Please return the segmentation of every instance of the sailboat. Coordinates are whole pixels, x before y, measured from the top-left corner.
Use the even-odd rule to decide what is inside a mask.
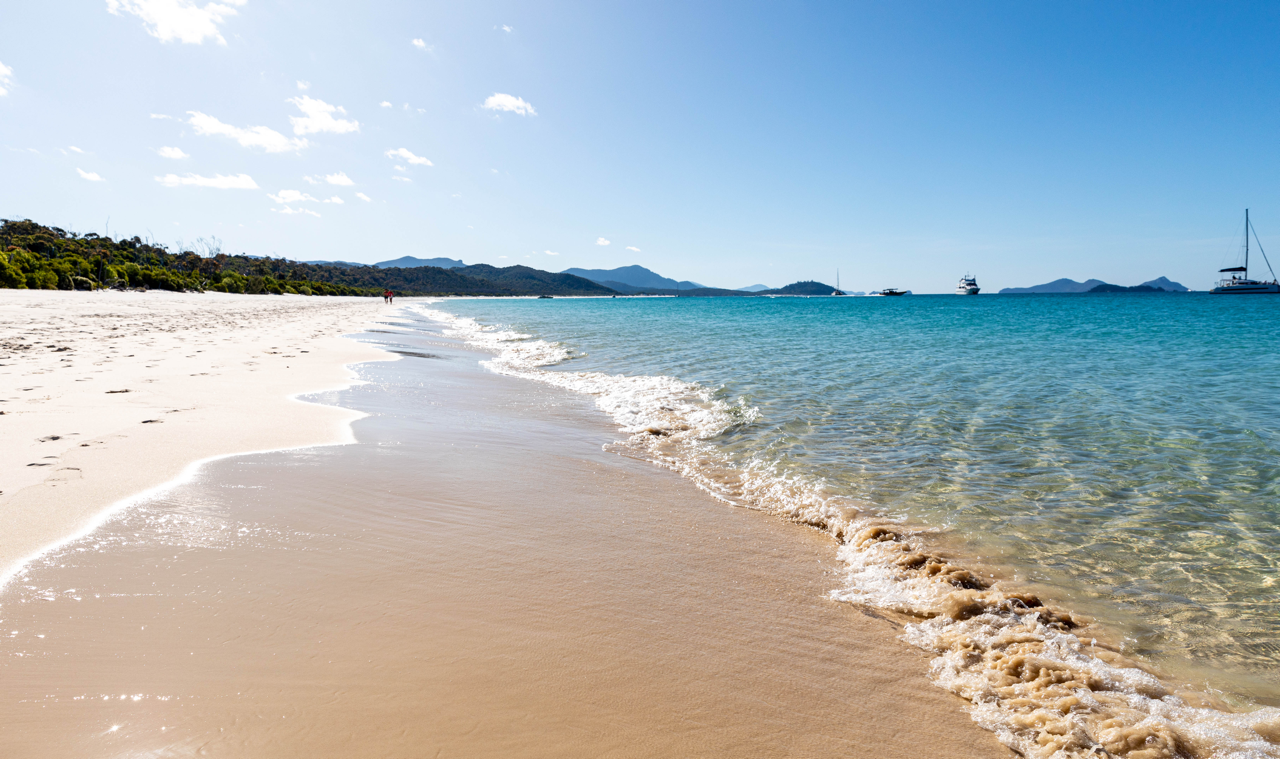
[[[839,278],[839,269],[837,269],[837,282],[836,289],[830,294],[833,296],[843,296],[847,294],[840,289]]]
[[[1244,266],[1221,268],[1218,273],[1231,274],[1230,278],[1223,278],[1210,292],[1214,294],[1280,294],[1280,284],[1277,280],[1258,238],[1249,221],[1249,212],[1246,208],[1245,229]],[[1248,276],[1249,239],[1251,230],[1272,277],[1271,281],[1252,280]]]

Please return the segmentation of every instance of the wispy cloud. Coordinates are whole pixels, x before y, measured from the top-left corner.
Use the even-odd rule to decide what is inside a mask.
[[[13,70],[9,67],[0,62],[0,96],[4,96],[8,94],[8,87],[12,86],[12,78]]]
[[[295,190],[289,189],[285,189],[276,194],[272,194],[268,193],[268,197],[275,202],[283,205],[291,203],[306,202],[318,202],[317,199],[305,193]]]
[[[433,50],[434,46],[427,45],[423,39],[418,38],[412,40],[411,43],[415,48],[429,52]]]
[[[225,136],[235,140],[242,146],[252,148],[260,148],[269,153],[277,153],[297,151],[307,147],[310,143],[304,138],[288,138],[282,134],[265,126],[241,128],[226,124],[214,117],[190,110],[188,123],[193,127],[197,135]]]
[[[162,114],[151,113],[149,116],[152,119],[173,120],[174,117]]]
[[[244,6],[248,0],[221,0],[217,2],[209,2],[202,7],[192,0],[106,0],[107,10],[113,14],[129,13],[141,19],[148,34],[164,42],[176,40],[192,44],[200,44],[206,39],[212,39],[222,46],[227,44],[217,27],[227,18],[238,14],[233,6]]]
[[[82,178],[91,181],[97,182],[104,181],[103,177],[93,172],[87,172],[77,167],[77,171]]]
[[[295,134],[300,135],[319,133],[330,133],[341,134],[359,131],[359,123],[353,120],[334,118],[334,113],[346,114],[345,109],[305,95],[297,98],[291,98],[286,101],[295,105],[305,114],[301,117],[291,116],[290,120]]]
[[[636,252],[638,253],[642,251],[639,248],[631,246],[627,246],[625,250]]]
[[[559,253],[548,250],[546,250],[545,253],[546,255],[553,256],[559,255]]]
[[[419,165],[433,166],[433,163],[425,157],[418,156],[407,149],[402,147],[398,149],[390,149],[386,151],[385,156],[392,158],[399,158],[404,160],[410,164]]]
[[[373,200],[368,196],[361,192],[357,192],[355,196],[366,202],[370,202]]]
[[[310,209],[302,208],[295,209],[287,206],[279,209],[273,208],[272,211],[287,215],[298,214],[305,214],[320,218],[320,214]]]
[[[393,176],[392,179],[395,180],[405,182],[412,182],[412,178],[397,176]]]
[[[85,152],[79,148],[75,146],[68,146],[68,150],[79,154],[83,154]]]
[[[511,26],[507,25],[504,25],[500,28],[505,32],[510,33],[514,30]]]
[[[299,91],[307,91],[310,87],[310,82],[301,80],[299,80],[295,83]]]
[[[175,174],[168,174],[162,177],[155,177],[156,181],[167,187],[191,186],[206,187],[221,189],[255,189],[259,187],[248,174],[224,175],[218,174],[213,177],[206,177],[190,173],[181,177]]]
[[[380,107],[387,108],[391,108],[394,106],[388,101],[383,101],[380,103]]]
[[[533,105],[516,96],[500,93],[495,93],[486,99],[483,105],[485,109],[491,110],[513,112],[523,116],[530,115],[538,115]]]
[[[343,186],[351,186],[355,184],[344,172],[340,171],[333,174],[325,175],[324,180],[329,184]]]
[[[607,246],[611,244],[611,241],[607,239],[602,237],[598,237],[595,244],[599,246]]]
[[[162,157],[172,159],[182,159],[191,157],[178,147],[170,147],[169,146],[158,148],[157,153]]]
[[[335,204],[345,204],[345,202],[340,196],[334,196],[321,202]]]

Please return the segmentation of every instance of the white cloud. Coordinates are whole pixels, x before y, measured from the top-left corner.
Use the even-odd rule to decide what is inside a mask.
[[[149,115],[151,119],[160,119],[173,120],[173,117],[167,115],[151,113]]]
[[[275,202],[283,205],[305,201],[318,202],[316,198],[296,190],[286,189],[280,191],[279,194],[272,194],[268,193],[268,197]]]
[[[243,174],[226,176],[218,174],[213,177],[206,177],[190,173],[180,177],[174,174],[168,174],[162,177],[155,177],[156,181],[167,187],[189,186],[210,187],[220,189],[255,189],[259,187],[249,175]]]
[[[392,158],[400,158],[406,161],[410,164],[433,166],[432,162],[424,157],[417,156],[407,149],[402,147],[398,149],[391,149],[386,151],[385,156]]]
[[[559,255],[559,253],[548,250],[546,250],[545,253],[547,255],[554,256]]]
[[[483,105],[484,109],[513,112],[522,115],[537,115],[535,108],[529,103],[520,98],[508,94],[496,93],[486,99]]]
[[[290,120],[295,134],[300,135],[316,133],[330,133],[341,134],[359,131],[359,122],[352,120],[334,118],[333,113],[347,114],[345,109],[305,95],[297,98],[291,98],[286,101],[298,107],[305,115],[301,117],[291,116]]]
[[[641,252],[640,248],[629,246],[625,250],[636,252]]]
[[[607,246],[611,244],[611,241],[603,237],[599,237],[595,244],[599,246]]]
[[[320,218],[320,214],[310,209],[302,208],[296,209],[286,206],[284,208],[278,209],[273,208],[272,211],[284,214],[305,214]]]
[[[191,117],[187,123],[194,127],[196,134],[230,137],[245,147],[262,149],[268,153],[277,153],[297,151],[309,146],[307,139],[287,138],[282,134],[265,126],[239,128],[224,123],[212,116],[193,111],[188,113]]]
[[[299,80],[296,83],[298,90],[303,91],[308,90],[310,86],[310,82]]]
[[[0,62],[0,96],[8,95],[8,87],[12,85],[12,76],[13,72],[11,68]]]
[[[391,179],[404,182],[412,182],[412,179],[406,177],[394,176]]]
[[[173,159],[182,159],[191,157],[178,147],[169,147],[165,146],[157,150],[157,153],[162,157]]]
[[[380,103],[380,107],[387,108],[391,108],[394,106],[388,101],[383,101]]]
[[[504,32],[511,33],[514,29],[510,26],[508,25],[504,25],[501,27]]]
[[[228,17],[238,14],[233,6],[244,6],[248,0],[222,0],[218,2],[210,2],[201,7],[192,0],[106,0],[107,8],[110,13],[120,15],[122,11],[141,18],[147,33],[164,42],[175,40],[192,44],[200,44],[206,39],[214,39],[218,44],[226,45],[226,41],[219,32],[218,25]]]
[[[405,172],[407,171],[407,168],[401,165],[395,165],[393,168],[398,171]]]
[[[334,196],[330,198],[323,201],[324,203],[339,204],[345,204],[345,201],[341,198],[337,196]]]
[[[411,44],[421,50],[429,52],[433,50],[434,46],[427,45],[423,39],[413,39]]]
[[[79,154],[83,154],[85,152],[79,148],[75,146],[68,146],[68,150]]]
[[[303,180],[313,185],[317,185],[326,182],[332,185],[347,186],[351,186],[355,184],[344,172],[340,171],[333,174],[327,175],[303,176]]]
[[[78,167],[77,171],[81,177],[89,181],[99,182],[104,180],[101,176],[93,172],[86,172]]]
[[[366,202],[371,202],[371,198],[365,194],[361,192],[357,192],[355,196]]]

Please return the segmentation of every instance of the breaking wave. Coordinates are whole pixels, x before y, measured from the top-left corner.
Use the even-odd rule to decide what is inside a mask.
[[[1124,757],[1131,759],[1280,759],[1280,708],[1235,711],[1212,694],[1177,688],[1139,662],[1123,655],[1102,629],[956,562],[937,548],[930,528],[883,517],[862,501],[827,492],[823,482],[786,472],[778,464],[755,457],[738,462],[711,441],[760,417],[759,411],[714,389],[664,376],[631,376],[547,369],[575,357],[567,347],[427,307],[414,306],[423,316],[446,325],[445,334],[495,354],[482,364],[496,373],[528,379],[590,395],[629,437],[615,445],[618,452],[645,458],[677,471],[717,498],[824,530],[839,542],[838,555],[847,568],[844,585],[830,594],[837,600],[893,611],[909,617],[902,639],[932,654],[931,680],[968,701],[971,717],[1016,752],[1037,759]]]

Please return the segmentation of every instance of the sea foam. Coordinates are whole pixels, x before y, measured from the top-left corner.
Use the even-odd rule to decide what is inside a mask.
[[[826,531],[839,541],[838,555],[846,567],[844,585],[830,593],[834,599],[894,611],[911,617],[902,638],[934,655],[930,669],[933,682],[967,700],[972,718],[1017,752],[1038,759],[1089,757],[1244,759],[1280,758],[1280,708],[1233,712],[1207,694],[1179,691],[1105,642],[1072,615],[955,564],[931,545],[929,528],[885,518],[860,501],[828,492],[823,482],[791,473],[758,456],[739,463],[710,442],[735,427],[759,420],[761,412],[714,389],[664,376],[631,376],[547,369],[575,358],[567,347],[426,306],[414,306],[423,316],[446,325],[446,334],[495,354],[482,364],[496,373],[528,379],[590,395],[630,438],[617,444],[619,452],[639,456],[675,470],[721,500],[770,513]]]

